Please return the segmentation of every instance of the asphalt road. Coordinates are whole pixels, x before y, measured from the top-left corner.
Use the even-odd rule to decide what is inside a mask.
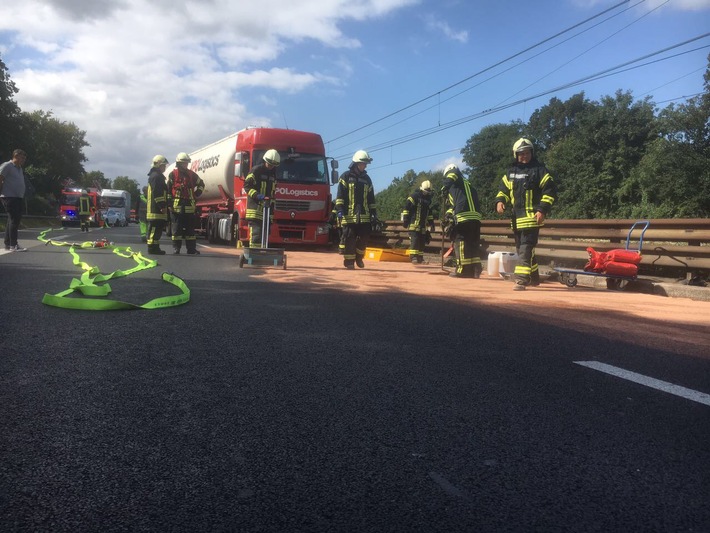
[[[433,277],[422,276],[420,295],[398,291],[371,292],[308,280],[275,282],[283,273],[274,269],[238,268],[234,255],[206,252],[198,257],[165,255],[157,268],[111,281],[114,298],[138,304],[177,291],[159,279],[163,270],[180,275],[192,290],[189,304],[168,309],[102,312],[72,311],[42,305],[42,294],[62,292],[79,273],[66,249],[33,242],[36,232],[21,232],[28,253],[0,254],[0,531],[242,531],[551,532],[710,531],[710,405],[701,402],[710,391],[710,360],[526,318],[478,303],[425,296]],[[581,365],[589,361],[601,362],[696,391],[690,399]],[[89,250],[80,257],[105,272],[134,265],[105,250]],[[90,234],[138,247],[137,228],[133,225]],[[54,231],[70,240],[82,238],[77,229]]]

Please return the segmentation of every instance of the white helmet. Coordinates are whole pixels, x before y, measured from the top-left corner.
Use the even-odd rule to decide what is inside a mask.
[[[280,156],[277,150],[273,149],[268,149],[263,156],[263,160],[271,165],[276,166],[280,165],[280,160],[281,162]]]
[[[513,147],[513,151],[514,157],[517,157],[517,154],[526,150],[530,150],[532,153],[534,148],[532,143],[529,139],[525,138],[519,138],[515,143]]]
[[[448,175],[450,172],[454,172],[458,170],[458,169],[457,165],[453,164],[448,164],[450,165],[446,166],[443,172],[444,176]]]
[[[182,152],[178,154],[176,158],[176,162],[180,162],[187,163],[191,162],[191,158],[190,157],[187,153],[183,152]]]
[[[429,193],[431,192],[431,182],[428,180],[424,180],[426,181],[423,181],[420,187],[420,190],[424,192]]]
[[[152,160],[152,166],[157,168],[158,167],[162,165],[166,165],[168,164],[168,160],[162,155],[156,155]]]
[[[357,150],[353,156],[352,160],[353,162],[362,163],[370,163],[372,162],[372,158],[370,158],[368,153],[364,150]]]

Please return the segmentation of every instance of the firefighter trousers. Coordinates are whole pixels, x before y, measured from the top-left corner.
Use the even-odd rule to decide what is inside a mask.
[[[177,212],[173,209],[172,216],[171,232],[172,234],[172,242],[174,250],[180,252],[183,238],[185,241],[185,245],[188,253],[194,253],[196,250],[196,238],[194,230],[195,226],[196,214],[194,213]]]
[[[453,231],[453,244],[456,257],[456,274],[460,276],[469,277],[479,277],[482,270],[480,254],[480,241],[481,223],[477,220],[469,220],[471,221],[460,222],[455,225]]]
[[[149,247],[158,246],[161,237],[163,232],[166,225],[166,220],[155,219],[157,220],[149,220],[147,229],[146,234],[146,241]]]
[[[518,261],[516,265],[514,274],[516,283],[523,286],[534,285],[538,285],[540,281],[538,266],[535,255],[535,246],[537,245],[539,236],[539,228],[528,228],[514,231],[516,246],[516,251],[518,255]]]
[[[248,219],[249,237],[249,248],[261,248],[262,243],[263,227],[263,220],[259,219]]]
[[[343,255],[344,261],[353,263],[358,258],[363,259],[368,244],[371,231],[371,225],[368,221],[367,223],[361,223],[345,224],[343,227]]]
[[[422,263],[423,261],[426,236],[426,230],[419,230],[415,231],[409,231],[410,242],[409,253],[410,259],[412,263]]]

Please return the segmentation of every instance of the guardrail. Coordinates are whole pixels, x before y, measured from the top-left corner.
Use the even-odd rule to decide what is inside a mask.
[[[641,273],[650,274],[663,274],[689,277],[699,272],[710,273],[710,219],[649,219],[649,226],[643,237]],[[592,220],[562,220],[548,219],[541,230],[536,255],[540,264],[581,269],[588,260],[587,246],[599,251],[625,247],[629,232],[636,220],[616,219]],[[483,220],[481,231],[481,250],[485,258],[492,251],[516,251],[509,220]],[[373,246],[408,248],[409,240],[408,234],[400,221],[387,221],[385,230],[380,234],[372,234],[371,241]],[[439,254],[442,247],[442,237],[439,221],[436,221],[436,230],[432,235],[432,240],[424,251]],[[630,237],[629,248],[638,249],[640,230],[634,230]]]

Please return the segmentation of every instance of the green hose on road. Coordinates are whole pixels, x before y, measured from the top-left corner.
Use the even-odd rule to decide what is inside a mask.
[[[42,300],[42,304],[68,309],[74,309],[95,311],[141,309],[158,309],[186,304],[190,298],[190,290],[181,278],[171,273],[162,273],[162,280],[175,286],[180,290],[180,294],[156,298],[140,305],[114,300],[107,298],[111,292],[111,288],[107,281],[116,278],[125,277],[137,272],[157,266],[157,261],[146,258],[139,252],[135,252],[129,247],[118,247],[104,239],[96,241],[87,241],[80,243],[72,243],[61,241],[54,241],[45,237],[52,229],[47,229],[38,235],[38,240],[43,241],[45,245],[68,246],[73,259],[73,264],[81,268],[83,272],[79,279],[73,279],[70,284],[70,288],[54,295],[45,294]],[[98,267],[92,266],[82,261],[76,249],[88,249],[91,248],[104,248],[123,258],[131,258],[136,262],[136,266],[127,270],[116,270],[108,274],[102,274]],[[68,297],[76,291],[91,298]]]

